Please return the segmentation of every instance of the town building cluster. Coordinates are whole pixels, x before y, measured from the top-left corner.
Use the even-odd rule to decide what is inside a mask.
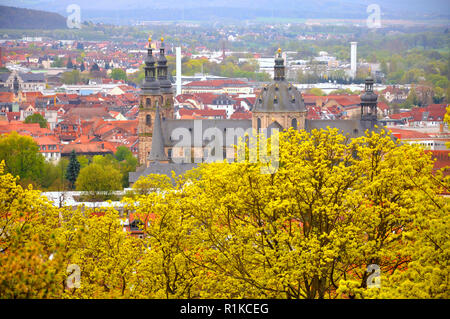
[[[262,126],[269,127],[271,123],[261,110],[267,108],[267,101],[281,105],[280,98],[288,99],[299,109],[286,108],[290,113],[288,117],[281,116],[276,122],[283,128],[293,126],[295,117],[297,127],[309,129],[331,123],[345,123],[356,135],[364,133],[364,127],[358,124],[364,116],[362,94],[343,92],[347,87],[355,91],[365,91],[364,84],[345,86],[331,82],[314,85],[329,95],[318,95],[310,92],[311,85],[287,80],[291,72],[301,69],[307,72],[309,63],[294,58],[294,53],[280,52],[275,59],[258,53],[253,53],[253,58],[259,63],[260,71],[271,73],[277,86],[245,79],[230,78],[201,74],[194,76],[182,76],[181,94],[175,94],[175,79],[169,71],[166,56],[174,53],[174,48],[165,46],[163,39],[157,41],[127,42],[54,41],[38,39],[2,40],[0,52],[0,134],[7,134],[13,131],[33,137],[47,161],[57,161],[74,151],[79,155],[101,155],[114,153],[119,146],[126,146],[138,158],[141,165],[148,167],[156,118],[156,103],[158,107],[163,141],[159,147],[164,149],[164,156],[170,159],[175,154],[168,132],[181,125],[189,129],[194,120],[203,120],[205,129],[214,124],[226,130],[229,126],[245,128],[258,126],[258,118]],[[367,65],[375,80],[371,88],[378,96],[375,116],[379,123],[391,129],[395,136],[410,143],[418,143],[436,153],[437,158],[448,150],[444,144],[450,140],[448,128],[443,122],[447,104],[434,104],[428,88],[423,86],[380,85],[375,82],[379,74],[375,65]],[[145,63],[145,76],[140,85],[124,80],[115,80],[111,78],[112,69],[121,69],[127,74],[135,74],[141,67]],[[320,52],[314,63],[329,69],[349,66],[325,52]],[[230,52],[209,50],[205,47],[198,47],[201,57],[220,63]],[[90,74],[87,81],[76,80],[74,84],[63,84],[64,75],[77,69],[81,74]],[[422,106],[409,109],[401,109],[403,104],[413,88]],[[47,127],[42,127],[37,123],[25,123],[25,119],[36,112],[47,120]],[[277,79],[277,70],[282,70],[282,80]],[[193,54],[184,51],[185,56],[196,58]]]

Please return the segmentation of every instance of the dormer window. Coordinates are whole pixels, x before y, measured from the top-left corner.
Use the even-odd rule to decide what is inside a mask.
[[[142,230],[143,226],[144,226],[143,222],[142,222],[139,220],[134,220],[134,221],[130,223],[130,230],[133,231],[137,231]]]

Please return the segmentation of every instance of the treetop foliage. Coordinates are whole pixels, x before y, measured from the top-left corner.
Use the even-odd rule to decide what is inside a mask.
[[[33,189],[23,190],[0,165],[1,228],[8,235],[0,238],[2,273],[0,295],[4,298],[314,298],[449,298],[449,200],[438,195],[449,188],[449,178],[439,172],[432,176],[433,160],[418,146],[399,143],[384,131],[368,133],[362,137],[351,140],[334,129],[297,132],[292,129],[280,135],[280,154],[278,171],[261,175],[261,167],[269,164],[246,161],[231,163],[221,162],[205,164],[183,176],[174,176],[174,185],[168,179],[149,175],[138,182],[161,191],[136,193],[125,200],[124,217],[112,208],[74,210],[54,208]],[[80,288],[69,288],[61,284],[67,277],[66,268],[75,263],[81,271]],[[123,229],[126,219],[140,221],[142,238],[132,236]],[[380,272],[380,288],[371,288],[371,274],[367,271],[368,265],[378,265]],[[112,168],[107,168],[107,175],[111,178]],[[93,174],[98,175],[99,167]]]
[[[39,123],[40,127],[43,128],[47,128],[47,126],[48,124],[46,119],[39,113],[35,113],[26,117],[24,123]]]

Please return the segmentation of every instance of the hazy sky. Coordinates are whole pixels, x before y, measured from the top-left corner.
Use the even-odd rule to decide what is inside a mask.
[[[199,18],[210,18],[215,16],[226,17],[236,15],[246,19],[262,17],[287,18],[335,18],[348,19],[363,18],[367,16],[366,8],[370,4],[376,4],[380,6],[382,16],[395,19],[407,19],[428,18],[436,16],[440,18],[450,18],[450,0],[318,0],[314,1],[308,0],[173,0],[167,1],[151,0],[29,0],[0,0],[0,4],[49,11],[55,11],[67,17],[66,7],[71,4],[78,4],[85,18],[106,18],[112,15],[119,15],[132,19],[142,19],[146,17],[150,20],[169,19],[171,12],[174,20],[180,19],[181,15],[185,12],[189,19],[196,18],[196,12]],[[223,10],[223,8],[243,8],[244,10],[235,10],[231,9]],[[164,12],[164,8],[171,9]]]

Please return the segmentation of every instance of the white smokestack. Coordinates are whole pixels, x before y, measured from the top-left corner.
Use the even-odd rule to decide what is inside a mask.
[[[357,42],[351,42],[351,72],[354,79],[356,77],[357,65]]]
[[[182,77],[181,70],[181,47],[176,47],[176,94],[177,96],[181,94],[182,90],[181,89],[181,75]]]

